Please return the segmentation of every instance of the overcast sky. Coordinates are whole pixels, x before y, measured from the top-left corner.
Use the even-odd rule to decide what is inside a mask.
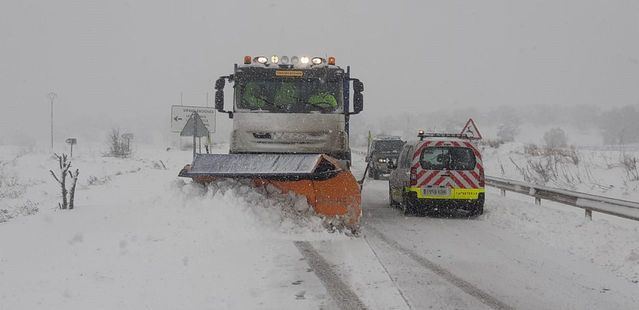
[[[400,112],[470,106],[478,108],[499,105],[519,106],[540,103],[561,105],[580,104],[615,106],[639,103],[639,1],[598,1],[582,0],[560,1],[343,1],[187,1],[59,0],[53,1],[1,0],[0,8],[0,137],[14,135],[17,131],[44,142],[48,137],[49,104],[45,94],[52,90],[58,93],[56,104],[57,140],[67,136],[99,136],[114,125],[140,133],[168,130],[170,106],[180,102],[180,92],[184,92],[185,104],[204,105],[215,78],[232,72],[233,64],[241,61],[243,55],[334,55],[339,65],[351,65],[352,73],[366,84],[364,117],[377,117],[392,110]],[[230,122],[221,117],[222,127]]]

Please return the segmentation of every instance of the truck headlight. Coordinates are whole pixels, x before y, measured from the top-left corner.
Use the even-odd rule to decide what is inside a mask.
[[[378,162],[383,163],[388,162],[388,159],[386,158],[380,158],[379,157]]]

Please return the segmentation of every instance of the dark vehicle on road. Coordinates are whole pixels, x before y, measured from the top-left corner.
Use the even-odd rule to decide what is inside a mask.
[[[369,163],[369,172],[368,176],[376,180],[382,177],[388,177],[390,173],[388,166],[388,162],[392,161],[396,161],[405,142],[399,136],[377,136],[371,142],[366,159]]]

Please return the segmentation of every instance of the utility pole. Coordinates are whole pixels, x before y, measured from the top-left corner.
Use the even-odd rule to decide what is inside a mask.
[[[51,92],[47,94],[47,96],[50,100],[50,148],[52,152],[54,148],[54,140],[53,127],[54,129],[53,120],[53,107],[54,101],[57,97],[57,95],[55,92]]]

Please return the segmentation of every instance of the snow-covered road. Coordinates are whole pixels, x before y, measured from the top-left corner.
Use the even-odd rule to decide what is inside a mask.
[[[587,259],[560,249],[553,248],[521,232],[502,229],[486,218],[509,204],[524,207],[521,202],[498,196],[497,191],[489,191],[486,215],[471,220],[464,217],[405,217],[401,211],[388,207],[386,202],[387,183],[382,181],[368,182],[364,197],[365,225],[365,236],[411,307],[415,309],[431,308],[460,308],[571,309],[633,309],[639,306],[638,285],[609,272]],[[529,203],[531,209],[536,207]]]

